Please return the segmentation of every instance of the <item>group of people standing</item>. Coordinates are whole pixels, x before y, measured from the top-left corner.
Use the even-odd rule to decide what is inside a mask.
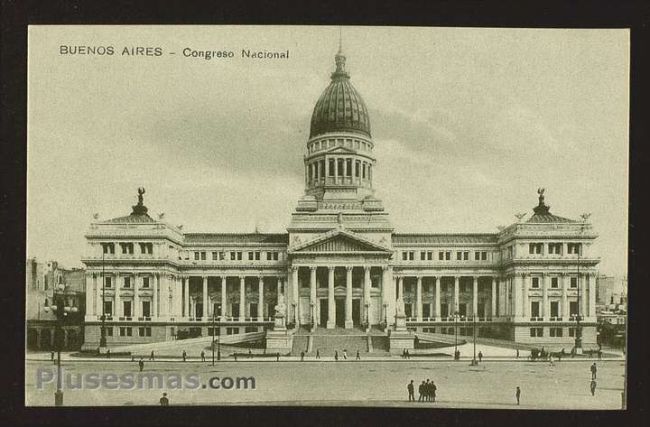
[[[429,379],[427,379],[418,386],[418,390],[419,396],[417,402],[436,402],[436,393],[437,387],[434,382]],[[415,402],[415,392],[414,380],[411,380],[407,387],[408,392],[409,396],[409,401]]]

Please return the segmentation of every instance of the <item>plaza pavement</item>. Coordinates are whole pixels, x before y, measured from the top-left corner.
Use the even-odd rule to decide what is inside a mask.
[[[595,397],[590,395],[589,389],[591,360],[569,359],[554,363],[519,360],[484,361],[477,367],[469,366],[468,360],[455,361],[423,359],[404,360],[398,357],[388,361],[351,360],[335,362],[328,360],[301,362],[290,361],[269,363],[253,359],[245,362],[219,361],[214,367],[208,362],[145,361],[144,373],[162,373],[199,374],[204,385],[210,377],[255,377],[256,389],[224,390],[205,389],[189,390],[160,389],[140,390],[64,390],[65,406],[93,406],[156,405],[163,391],[168,393],[171,405],[248,405],[375,406],[435,408],[580,409],[620,409],[624,378],[624,360],[598,360],[598,385]],[[99,373],[138,374],[138,363],[118,359],[87,361],[67,357],[62,363],[65,373],[76,374]],[[26,404],[30,406],[52,406],[55,382],[48,384],[41,390],[36,389],[36,372],[39,367],[54,372],[55,368],[51,361],[27,359],[26,364]],[[418,384],[429,377],[438,386],[437,403],[408,403],[406,385],[412,378]],[[522,389],[521,405],[516,407],[514,393],[517,386]]]

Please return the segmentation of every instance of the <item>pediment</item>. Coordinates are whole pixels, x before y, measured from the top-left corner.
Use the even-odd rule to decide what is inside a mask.
[[[317,238],[289,249],[289,252],[294,253],[356,253],[361,252],[366,253],[370,252],[377,253],[389,253],[390,249],[374,242],[368,240],[351,232],[344,230],[333,230]]]
[[[326,151],[327,154],[356,154],[356,152],[352,149],[344,147],[338,146]]]

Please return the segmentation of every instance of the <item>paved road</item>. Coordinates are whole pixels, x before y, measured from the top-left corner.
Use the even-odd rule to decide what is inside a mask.
[[[225,390],[204,388],[179,390],[172,387],[143,390],[125,389],[112,390],[64,389],[64,403],[71,406],[106,405],[156,405],[163,391],[167,391],[172,405],[312,405],[335,406],[411,406],[421,408],[439,407],[498,408],[516,408],[514,393],[517,385],[522,388],[521,409],[620,409],[624,367],[623,361],[598,361],[598,386],[594,397],[589,390],[591,361],[563,361],[552,365],[542,362],[483,362],[479,367],[470,367],[466,361],[421,361],[413,360],[399,363],[378,361],[351,361],[334,363],[304,362],[223,362],[215,367],[199,362],[145,362],[144,373],[185,376],[192,374],[200,375],[199,384],[207,384],[209,378],[215,376],[220,378],[255,377],[255,387]],[[138,375],[138,365],[129,361],[107,363],[65,360],[63,364],[64,372],[76,384],[83,375],[94,374]],[[39,391],[36,386],[39,367],[46,374],[55,373],[55,366],[45,361],[26,361],[26,405],[52,405],[55,381],[48,383]],[[406,385],[412,378],[417,383],[426,378],[434,380],[438,388],[438,403],[408,403]]]

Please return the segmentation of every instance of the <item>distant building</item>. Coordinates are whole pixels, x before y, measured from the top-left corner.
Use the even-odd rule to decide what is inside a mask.
[[[67,318],[63,328],[64,332],[64,349],[69,350],[79,349],[83,341],[83,320],[85,313],[85,269],[64,269],[55,261],[51,261],[46,264],[40,262],[35,258],[28,258],[26,264],[26,308],[27,348],[31,350],[47,350],[54,349],[54,334],[56,318],[52,312],[47,310],[53,303],[54,291],[57,286],[61,285],[65,286],[66,306],[77,307],[78,311]]]
[[[627,311],[627,281],[625,277],[599,275],[597,278],[597,296],[596,294],[598,311],[625,312]]]

